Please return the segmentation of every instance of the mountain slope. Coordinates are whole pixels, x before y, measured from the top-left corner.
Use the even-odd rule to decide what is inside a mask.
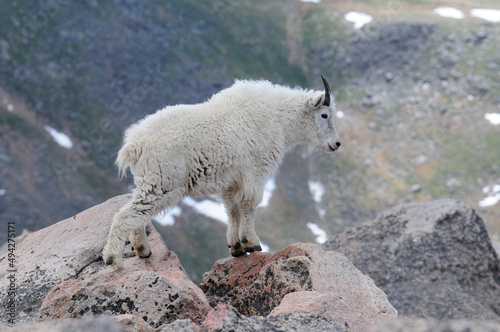
[[[500,204],[478,204],[487,196],[495,197],[495,185],[500,184],[500,128],[487,121],[484,115],[500,113],[500,25],[472,17],[471,8],[500,8],[492,1],[459,1],[453,5],[466,14],[462,20],[441,17],[432,11],[439,5],[436,1],[401,2],[395,7],[382,1],[304,3],[300,1],[170,1],[164,4],[149,0],[138,3],[123,1],[67,3],[53,1],[46,4],[27,0],[6,2],[0,14],[0,220],[14,221],[19,232],[24,228],[35,230],[72,215],[111,196],[128,191],[131,179],[119,181],[113,164],[124,128],[165,105],[200,102],[239,78],[265,78],[277,83],[321,89],[320,74],[328,78],[340,110],[335,123],[342,139],[342,148],[331,156],[299,146],[288,155],[275,179],[276,186],[267,206],[259,209],[256,218],[257,232],[272,252],[296,241],[314,241],[372,219],[377,212],[399,203],[455,197],[478,209],[495,241],[500,237]],[[216,259],[227,254],[223,225],[181,202],[182,213],[172,226],[156,224],[170,248],[178,253],[195,280]],[[359,29],[344,17],[350,9],[369,14],[373,21]],[[47,125],[66,135],[74,145],[68,149],[56,143],[46,129]]]

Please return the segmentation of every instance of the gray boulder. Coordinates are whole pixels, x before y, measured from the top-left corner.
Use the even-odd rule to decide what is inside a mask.
[[[448,199],[431,202],[402,205],[385,211],[375,220],[369,223],[332,237],[324,244],[324,248],[344,253],[360,270],[372,278],[378,286],[386,292],[389,300],[402,316],[433,317],[439,319],[459,318],[478,319],[500,319],[500,264],[483,222],[474,210],[457,201]]]
[[[489,332],[496,332],[500,331],[500,323],[492,321],[471,320],[461,319],[441,321],[433,319],[411,318],[403,318],[395,320],[381,322],[372,328],[369,332],[385,332],[389,331],[408,332]]]
[[[91,316],[80,319],[74,319],[68,318],[64,319],[52,320],[41,322],[29,322],[9,329],[9,332],[24,332],[28,331],[33,332],[65,332],[69,331],[76,332],[123,332],[130,331],[124,329],[109,316],[89,317]]]
[[[209,332],[222,331],[244,332],[248,331],[261,332],[273,331],[277,332],[281,331],[286,332],[292,331],[327,332],[344,332],[349,330],[345,327],[337,323],[332,319],[315,313],[307,312],[295,312],[266,317],[256,316],[245,316],[240,313],[233,307],[226,305],[219,305],[208,314],[201,327],[188,320],[179,320],[164,327],[159,331],[164,332],[186,332],[205,331]]]

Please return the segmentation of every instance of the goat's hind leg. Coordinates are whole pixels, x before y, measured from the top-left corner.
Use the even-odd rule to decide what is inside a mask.
[[[145,227],[140,227],[140,228],[133,230],[131,234],[130,235],[130,241],[138,256],[142,258],[146,258],[150,257],[152,253],[150,245],[147,239],[147,235],[146,232]]]
[[[126,204],[119,212],[115,214],[108,236],[107,242],[103,250],[103,259],[106,264],[110,264],[122,266],[123,262],[123,254],[126,240],[128,239],[132,231],[144,226],[148,219],[148,216],[138,211],[136,198]]]
[[[129,239],[137,253],[138,256],[145,258],[151,256],[151,248],[146,236],[145,227],[150,219],[157,212],[163,197],[158,197],[151,193],[140,191],[134,194],[134,198],[121,209],[115,216],[108,235],[108,239],[103,251],[103,259],[106,264],[122,265],[123,261],[122,257],[126,240]]]

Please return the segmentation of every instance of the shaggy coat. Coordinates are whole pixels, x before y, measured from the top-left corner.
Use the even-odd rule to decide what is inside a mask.
[[[167,106],[133,125],[125,132],[123,146],[119,152],[116,163],[122,176],[130,168],[136,187],[133,193],[133,199],[115,215],[103,253],[104,262],[121,265],[125,241],[129,238],[138,255],[147,258],[151,251],[145,232],[145,225],[152,216],[167,208],[176,206],[184,196],[218,195],[224,202],[230,221],[227,237],[231,255],[238,256],[260,249],[260,241],[254,230],[254,213],[263,196],[264,185],[277,169],[287,151],[296,144],[305,142],[316,148],[331,152],[340,147],[340,140],[333,124],[335,108],[325,79],[325,92],[274,85],[267,81],[236,81],[234,85],[216,94],[206,102],[194,105]]]

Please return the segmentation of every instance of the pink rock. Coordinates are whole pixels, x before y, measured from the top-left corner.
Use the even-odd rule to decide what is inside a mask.
[[[396,318],[397,312],[389,302],[384,292],[377,287],[370,278],[364,275],[341,253],[324,251],[319,245],[298,243],[291,245],[274,255],[264,254],[254,254],[244,258],[228,258],[218,261],[212,270],[204,275],[201,287],[205,292],[212,305],[219,303],[227,303],[237,308],[239,312],[249,315],[266,315],[271,313],[270,317],[284,313],[307,312],[319,314],[330,318],[344,326],[351,326],[354,330],[365,331],[373,324],[383,319]]]
[[[355,303],[360,298],[349,296],[344,298],[336,292],[302,291],[288,294],[284,297],[280,305],[273,310],[269,316],[270,317],[281,314],[296,312],[310,312],[319,314],[332,319],[348,328],[352,328],[352,331],[369,331],[370,327],[385,319],[395,319],[397,315],[395,311],[386,312],[383,305],[367,303]]]
[[[201,322],[206,314],[211,309],[204,294],[189,278],[176,255],[168,250],[160,236],[150,223],[147,227],[153,254],[147,259],[132,257],[124,259],[124,269],[105,265],[100,257],[114,214],[130,199],[129,195],[121,195],[49,227],[28,235],[16,250],[17,260],[16,284],[18,294],[17,323],[36,320],[40,317],[46,319],[69,317],[79,317],[96,313],[119,315],[124,314],[137,315],[151,326],[156,327],[179,318],[188,317]],[[0,270],[2,276],[8,273],[6,264],[2,264]],[[1,290],[5,287],[6,278],[2,277],[0,281]],[[4,255],[0,260],[6,260]]]
[[[129,314],[117,315],[114,320],[127,332],[153,332],[156,331],[141,318],[137,316]]]
[[[231,314],[230,310],[230,306],[226,304],[221,304],[211,311],[206,317],[202,325],[209,331],[213,331],[220,330],[224,327],[225,321]]]

